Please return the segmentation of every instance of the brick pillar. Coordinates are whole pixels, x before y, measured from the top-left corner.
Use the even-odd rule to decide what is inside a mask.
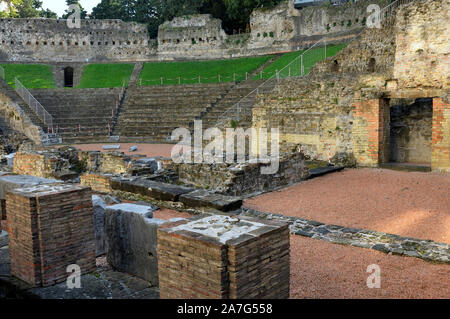
[[[77,264],[81,269],[82,274],[88,273],[95,270],[95,248],[93,223],[92,194],[90,188],[70,185],[39,185],[37,186],[16,189],[6,194],[6,206],[9,225],[9,242],[11,271],[12,275],[34,286],[49,286],[66,280],[69,275],[66,271],[68,265]]]
[[[450,104],[441,98],[433,98],[433,109],[432,132],[432,140],[431,153],[432,151],[431,162],[432,170],[443,171],[450,172]]]
[[[193,299],[200,298],[229,299],[244,298],[260,299],[267,298],[289,298],[290,284],[290,249],[288,225],[270,221],[264,221],[242,216],[234,217],[217,215],[215,216],[197,216],[188,220],[162,226],[158,231],[158,245],[157,250],[160,294],[161,298]]]
[[[376,166],[381,163],[389,161],[389,156],[390,118],[389,102],[385,99],[371,99],[369,100],[361,100],[354,103],[353,108],[354,123],[353,128],[353,141],[355,158],[359,164],[367,166]]]

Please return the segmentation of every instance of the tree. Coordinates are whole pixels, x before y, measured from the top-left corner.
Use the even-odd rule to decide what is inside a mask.
[[[81,15],[80,14],[81,19],[85,19],[87,15],[87,13],[81,5],[78,0],[66,0],[67,7],[68,6],[73,5],[77,5],[79,6]],[[63,19],[67,19],[72,13],[73,15],[73,11],[69,11],[68,9],[64,11],[66,12],[62,17]]]
[[[23,0],[16,2],[15,6],[17,13],[17,17],[20,18],[33,18],[40,17],[40,13],[39,9],[43,8],[42,7],[42,2],[37,0]]]

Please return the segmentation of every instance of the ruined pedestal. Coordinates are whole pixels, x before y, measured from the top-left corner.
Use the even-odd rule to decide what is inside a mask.
[[[160,294],[161,298],[214,298],[218,299],[229,298],[235,299],[240,298],[289,298],[290,280],[290,271],[289,232],[288,225],[276,222],[258,220],[253,218],[236,216],[232,217],[220,215],[208,216],[202,216],[192,217],[188,220],[162,226],[158,231],[158,259]]]
[[[158,286],[158,269],[156,248],[157,242],[157,229],[165,221],[153,218],[153,211],[151,207],[132,204],[120,204],[107,207],[106,212],[106,224],[107,258],[108,262],[114,269],[131,274],[148,281],[153,285]]]
[[[74,264],[79,266],[82,274],[89,273],[95,270],[95,252],[91,190],[85,187],[63,184],[61,185],[40,185],[12,190],[6,194],[6,207],[9,223],[9,242],[11,271],[12,275],[34,286],[49,286],[66,280],[69,275],[66,270],[68,266]]]
[[[51,184],[60,183],[62,182],[54,179],[47,179],[33,176],[25,175],[9,175],[5,176],[0,176],[0,216],[2,220],[7,220],[6,213],[6,193],[11,190],[21,187],[33,186],[47,184]]]

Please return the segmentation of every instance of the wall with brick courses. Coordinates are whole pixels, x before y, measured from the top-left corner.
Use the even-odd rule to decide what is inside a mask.
[[[203,235],[194,230],[174,230],[175,227],[205,218],[204,215],[191,218],[188,220],[162,226],[158,231],[158,259],[160,294],[161,298],[191,299],[206,298],[221,299],[252,298],[256,299],[271,298],[289,298],[290,279],[289,231],[287,225],[271,222],[263,222],[258,229],[243,234],[224,242],[218,237]],[[262,221],[244,217],[237,223],[247,224],[252,221],[258,223]]]
[[[67,267],[72,264],[80,266],[82,275],[95,270],[95,250],[92,203],[92,194],[89,188],[68,185],[60,186],[50,186],[44,185],[30,188],[17,189],[7,194],[6,205],[9,224],[9,241],[11,268],[12,275],[32,285],[39,286],[48,286],[66,280],[68,276]]]
[[[432,140],[432,144],[431,148],[432,152],[431,161],[432,169],[437,170],[450,172],[450,103],[448,99],[436,98],[433,101],[433,119]]]

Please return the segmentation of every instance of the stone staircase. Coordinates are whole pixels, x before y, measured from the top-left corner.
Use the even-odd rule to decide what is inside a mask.
[[[7,84],[4,80],[0,78],[0,90],[20,107],[28,117],[34,125],[35,125],[42,128],[44,133],[47,133],[48,128],[46,127],[45,126],[43,122],[37,115],[20,96],[16,93],[14,89]]]
[[[105,89],[40,89],[30,90],[30,92],[44,107],[54,118],[54,125],[62,138],[63,143],[68,144],[84,143],[103,142],[109,140],[110,130],[112,123],[113,114],[112,110],[115,109],[116,102],[121,90],[120,88]]]
[[[190,123],[210,106],[225,96],[233,83],[220,83],[218,84],[201,84],[181,85],[128,87],[127,93],[116,128],[112,135],[120,135],[122,141],[161,142],[165,143],[170,141],[170,136],[173,130],[180,127],[189,128]]]
[[[236,112],[234,111],[229,111],[229,115],[225,113],[236,105],[236,103],[241,102],[241,109],[243,113],[241,113],[242,121],[238,124],[242,127],[247,128],[251,126],[251,115],[249,120],[248,114],[250,114],[255,101],[256,93],[250,94],[265,81],[263,80],[248,80],[243,82],[242,82],[235,85],[218,101],[203,112],[195,119],[202,120],[204,128],[216,127],[220,118],[223,117],[225,122],[230,122],[232,118],[235,118]]]

